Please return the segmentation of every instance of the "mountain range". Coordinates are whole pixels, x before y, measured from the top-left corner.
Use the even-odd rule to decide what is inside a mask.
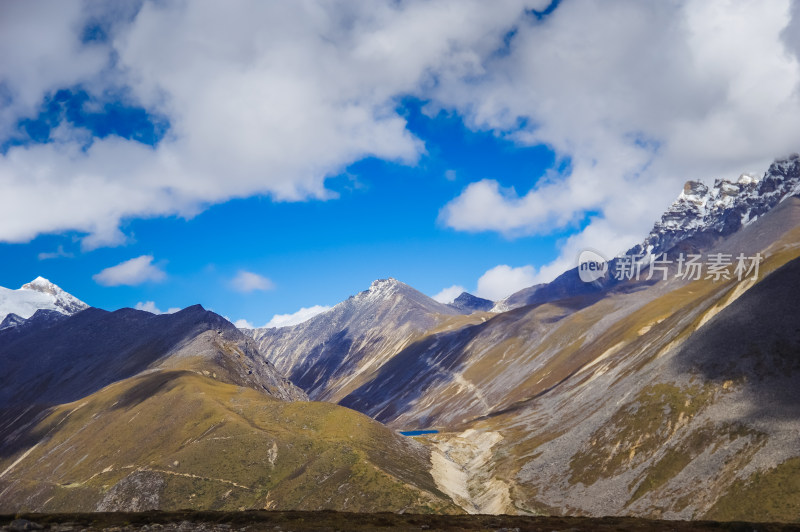
[[[225,319],[196,305],[173,314],[157,315],[127,308],[112,312],[90,308],[54,321],[32,322],[0,331],[0,364],[4,369],[0,391],[0,511],[13,512],[22,509],[57,512],[198,508],[215,509],[333,509],[357,511],[389,510],[454,512],[459,509],[438,490],[429,471],[429,450],[363,415],[334,404],[308,402],[307,395],[284,377],[257,349],[254,341]]]
[[[577,265],[551,282],[526,288],[496,303],[464,293],[447,306],[394,279],[384,279],[310,320],[288,327],[241,330],[198,305],[168,316],[127,309],[111,312],[90,308],[41,278],[18,290],[0,289],[0,310],[5,311],[0,337],[0,428],[0,510],[72,511],[162,508],[259,508],[641,516],[674,519],[796,520],[800,512],[800,423],[797,381],[800,371],[800,156],[774,162],[764,174],[717,180],[711,186],[691,181],[629,257],[644,257],[642,275],[618,278],[612,274],[626,257],[612,258],[608,274],[594,282],[582,282]],[[728,258],[725,274],[686,276],[680,254]],[[657,275],[647,276],[655,257],[672,257]],[[748,260],[747,275],[735,274],[738,255]],[[398,432],[417,429],[437,432],[407,437]]]

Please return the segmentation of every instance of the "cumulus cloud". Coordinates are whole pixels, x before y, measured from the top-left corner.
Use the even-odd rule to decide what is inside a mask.
[[[237,291],[245,293],[267,290],[274,288],[274,283],[269,279],[261,275],[251,272],[240,270],[231,281],[231,286]]]
[[[252,323],[244,319],[239,319],[232,323],[238,328],[245,329],[252,329],[254,328]]]
[[[166,273],[158,266],[153,263],[154,257],[150,255],[144,255],[123,262],[115,266],[109,267],[94,275],[93,278],[97,283],[106,286],[117,286],[124,285],[133,286],[142,284],[146,282],[158,282],[163,281],[166,277]]]
[[[615,227],[606,219],[592,219],[589,225],[583,230],[565,239],[560,248],[560,255],[551,263],[538,267],[531,265],[512,267],[505,265],[499,265],[485,272],[479,279],[476,295],[497,301],[505,298],[517,291],[537,284],[550,282],[566,271],[576,267],[580,253],[588,249],[599,252],[605,256],[612,257],[628,249],[628,243],[641,239],[641,235],[631,228],[623,229]],[[487,294],[497,294],[496,298]]]
[[[113,135],[87,143],[87,131],[65,125],[45,144],[10,147],[0,158],[0,241],[25,242],[40,234],[73,230],[85,233],[84,249],[125,243],[118,226],[121,219],[170,215],[193,216],[210,204],[258,194],[289,201],[332,197],[323,181],[354,162],[369,156],[413,165],[425,146],[407,130],[405,118],[396,110],[399,98],[423,92],[443,72],[455,76],[481,73],[481,59],[502,44],[503,36],[524,10],[522,0],[490,5],[477,0],[399,3],[387,0],[380,2],[244,2],[223,5],[211,2],[144,2],[137,11],[111,4],[20,4],[4,9],[0,53],[6,59],[0,76],[2,123],[14,125],[19,118],[35,116],[37,106],[56,89],[81,85],[101,104],[105,94],[125,94],[125,103],[139,106],[169,122],[168,134],[154,148]],[[93,20],[105,21],[109,39],[81,44],[84,28]]]
[[[263,327],[270,328],[284,327],[298,324],[308,320],[315,316],[328,310],[333,307],[319,305],[315,305],[307,308],[303,307],[296,312],[291,314],[277,314]]]
[[[431,298],[441,303],[447,304],[451,303],[462,293],[466,291],[463,286],[455,285],[445,288]]]
[[[536,272],[534,267],[529,265],[518,267],[513,267],[506,265],[499,265],[484,273],[478,280],[476,294],[479,297],[495,301],[503,299],[517,291],[535,284],[536,278]]]
[[[3,58],[3,71],[0,76],[0,136],[5,138],[12,134],[18,119],[35,115],[44,95],[60,88],[69,87],[93,78],[105,67],[108,61],[108,51],[96,46],[81,45],[79,32],[86,22],[86,13],[81,3],[26,2],[2,5],[2,30],[0,34],[0,48]]]
[[[552,184],[538,189],[536,193],[520,197],[513,188],[503,189],[496,180],[486,179],[468,185],[460,195],[443,208],[441,216],[449,227],[466,231],[481,231],[492,230],[511,236],[522,233],[546,231],[556,227],[562,227],[578,216],[579,212],[573,208],[581,199],[562,188],[560,184]],[[587,197],[583,206],[588,208],[596,202],[596,198]]]
[[[551,278],[554,271],[571,265],[576,246],[587,245],[615,254],[642,239],[662,210],[676,197],[684,180],[734,177],[745,171],[764,171],[772,158],[800,150],[800,103],[797,32],[791,30],[800,24],[800,8],[786,0],[766,3],[747,1],[706,2],[701,0],[643,3],[612,0],[601,4],[579,0],[563,3],[545,20],[521,22],[507,52],[481,62],[485,73],[467,83],[465,77],[443,77],[433,92],[430,106],[454,109],[463,114],[470,127],[495,131],[523,145],[548,144],[568,169],[563,175],[532,176],[529,190],[505,189],[492,179],[471,183],[441,211],[441,220],[446,226],[465,231],[496,231],[512,237],[527,234],[545,234],[569,226],[589,213],[597,214],[582,233],[568,240],[558,260],[544,269],[541,278]]]
[[[171,307],[166,311],[161,311],[156,305],[154,301],[149,301],[141,302],[141,301],[136,303],[134,307],[135,309],[144,311],[159,315],[162,314],[172,314],[177,312],[182,309],[178,307]]]
[[[21,2],[4,7],[0,49],[4,61],[0,81],[0,141],[12,135],[20,118],[33,117],[46,96],[63,87],[83,86],[101,104],[105,94],[124,94],[127,102],[169,122],[168,134],[154,147],[112,136],[87,142],[87,131],[63,125],[46,144],[10,146],[0,159],[0,242],[26,242],[40,234],[74,230],[85,233],[84,249],[126,242],[118,223],[123,219],[169,215],[193,216],[210,204],[261,193],[285,201],[331,197],[324,179],[367,156],[413,165],[425,148],[409,131],[396,103],[408,95],[428,101],[427,112],[455,111],[471,129],[492,131],[521,145],[547,144],[568,171],[531,177],[529,187],[504,189],[500,175],[470,184],[441,211],[440,223],[461,231],[495,231],[513,237],[565,229],[592,212],[595,216],[578,238],[568,240],[560,258],[541,272],[566,264],[574,245],[598,237],[617,252],[639,240],[688,179],[709,179],[765,169],[771,158],[798,150],[800,119],[800,8],[789,0],[758,2],[752,0],[648,2],[575,0],[562,3],[543,20],[525,13],[527,8],[542,9],[548,2],[458,0],[385,2],[332,2],[238,3],[158,2],[98,4]],[[104,21],[109,39],[82,44],[81,33],[91,19]]]

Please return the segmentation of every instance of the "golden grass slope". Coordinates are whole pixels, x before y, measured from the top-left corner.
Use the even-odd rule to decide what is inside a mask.
[[[0,458],[0,511],[76,512],[190,508],[228,510],[255,509],[287,509],[365,511],[459,512],[458,508],[438,490],[429,472],[429,453],[423,446],[400,436],[362,414],[328,403],[279,401],[247,387],[237,386],[187,370],[157,370],[115,383],[79,401],[54,407],[4,446]]]

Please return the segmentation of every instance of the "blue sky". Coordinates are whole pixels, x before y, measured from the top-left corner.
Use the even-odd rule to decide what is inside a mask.
[[[425,103],[411,99],[400,103],[397,110],[408,119],[408,129],[425,143],[426,154],[413,166],[366,157],[326,181],[335,198],[302,202],[276,202],[262,195],[214,205],[190,219],[178,217],[126,220],[122,230],[131,237],[126,245],[82,252],[78,233],[41,236],[26,244],[0,244],[7,266],[3,271],[5,286],[21,285],[35,275],[47,277],[93,305],[112,309],[152,300],[160,310],[200,303],[230,317],[264,325],[275,314],[283,314],[314,305],[331,306],[368,286],[372,280],[392,276],[435,296],[444,286],[459,285],[474,291],[477,278],[498,264],[544,264],[556,258],[556,243],[580,225],[543,236],[511,238],[492,232],[459,232],[445,226],[439,219],[440,209],[470,183],[486,178],[498,179],[502,186],[528,190],[547,170],[566,171],[568,165],[545,146],[524,146],[491,132],[477,132],[466,128],[458,116],[441,111],[431,118],[420,111]],[[36,119],[21,120],[16,143],[46,142],[51,129],[63,120],[88,126],[94,138],[117,135],[155,146],[165,126],[142,110],[114,103],[91,115],[82,110],[86,92],[62,90],[43,106]],[[168,275],[162,280],[131,286],[102,286],[91,278],[102,269],[142,255],[154,256],[154,263]],[[231,288],[231,280],[241,271],[255,272],[273,281],[273,288],[243,293]]]
[[[800,20],[797,4],[779,0],[766,5],[737,1],[725,4],[689,0],[672,3],[589,2],[435,0],[392,2],[153,2],[134,0],[118,2],[3,3],[0,11],[0,241],[0,285],[14,288],[41,274],[91,304],[108,309],[145,304],[163,310],[200,303],[230,318],[259,325],[304,307],[334,305],[378,278],[393,276],[430,295],[465,289],[496,300],[572,267],[579,251],[587,246],[612,255],[641,240],[688,179],[712,180],[765,169],[772,159],[797,150],[800,143]]]

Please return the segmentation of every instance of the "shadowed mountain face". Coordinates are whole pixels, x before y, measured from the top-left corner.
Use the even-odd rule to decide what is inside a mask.
[[[203,371],[205,365],[219,365],[217,371],[222,379],[263,390],[281,399],[298,399],[304,396],[260,356],[254,342],[223,318],[196,305],[173,314],[155,315],[143,311],[128,309],[111,312],[90,308],[68,318],[51,321],[32,320],[30,325],[0,331],[0,364],[4,369],[0,389],[0,407],[41,405],[45,406],[77,400],[115,381],[135,375],[147,369],[179,366]]]
[[[800,419],[800,387],[797,382],[800,377],[800,259],[795,259],[774,272],[721,311],[687,340],[674,360],[681,371],[699,374],[706,380],[717,383],[731,381],[739,383],[752,408],[751,416],[763,419],[776,418]]]
[[[8,313],[5,317],[0,324],[0,330],[15,327],[25,322],[26,320],[18,315],[13,313]]]
[[[29,328],[42,327],[67,318],[69,316],[58,311],[45,309],[38,309],[32,316],[26,319],[12,313],[7,315],[0,325],[0,330],[15,328],[14,335],[18,335],[24,330]]]
[[[462,292],[452,303],[448,305],[460,311],[468,314],[473,312],[480,311],[486,312],[491,310],[494,305],[492,301],[475,296],[466,292]]]

